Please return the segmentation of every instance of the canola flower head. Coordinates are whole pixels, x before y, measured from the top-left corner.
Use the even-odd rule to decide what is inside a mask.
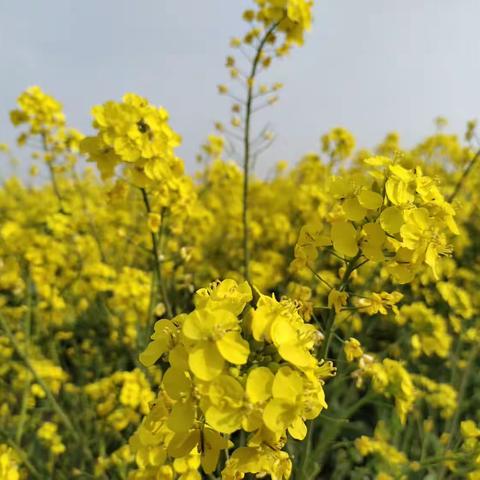
[[[227,437],[242,430],[248,434],[247,447],[235,451],[225,469],[225,478],[229,478],[235,470],[252,473],[268,472],[280,478],[288,478],[291,466],[288,454],[282,450],[288,435],[296,439],[304,439],[308,430],[304,421],[316,418],[327,405],[323,388],[324,381],[335,373],[332,365],[319,362],[313,354],[313,349],[319,341],[315,327],[304,322],[292,301],[286,299],[281,301],[262,295],[254,302],[251,288],[247,282],[238,283],[231,278],[211,284],[208,288],[198,290],[194,298],[195,308],[191,313],[179,315],[170,320],[162,319],[155,324],[152,340],[139,360],[150,368],[160,359],[169,366],[164,370],[160,392],[137,432],[132,439],[132,447],[142,459],[137,465],[144,469],[153,463],[148,458],[149,445],[153,444],[162,449],[164,461],[186,455],[197,447],[203,469],[207,474],[216,468],[220,451],[228,447]],[[268,456],[272,443],[278,446]]]
[[[475,168],[475,122],[468,123],[465,142],[441,128],[412,149],[402,148],[398,133],[389,133],[374,150],[358,149],[352,132],[337,126],[321,137],[321,153],[308,153],[290,167],[280,161],[269,179],[250,177],[248,223],[251,283],[243,281],[241,248],[244,174],[237,164],[224,158],[233,151],[231,129],[219,121],[201,149],[204,170],[190,178],[175,153],[182,139],[170,126],[168,111],[133,93],[93,108],[93,134],[87,138],[67,125],[61,103],[35,86],[22,93],[10,119],[20,130],[18,145],[35,145],[33,174],[51,173],[51,182],[29,186],[12,177],[0,188],[0,315],[0,382],[9,386],[0,390],[0,431],[20,437],[18,452],[0,444],[0,478],[26,478],[27,460],[44,475],[81,476],[85,465],[100,479],[124,475],[137,480],[171,479],[194,480],[221,473],[223,479],[259,478],[286,479],[303,467],[314,470],[317,457],[302,459],[303,453],[328,436],[330,421],[320,430],[314,421],[330,405],[329,419],[337,420],[339,402],[374,433],[360,432],[354,442],[358,455],[340,441],[332,451],[325,447],[327,476],[332,468],[351,466],[352,473],[384,480],[424,476],[433,467],[428,455],[442,453],[441,464],[452,478],[479,478],[480,430],[476,417],[476,397],[450,377],[467,378],[476,368],[479,341],[477,239],[478,178]],[[256,56],[260,73],[303,41],[311,22],[313,2],[305,0],[257,0],[242,16],[248,24],[246,35],[231,42],[249,62]],[[277,101],[278,82],[267,84],[246,75],[240,58],[229,55],[225,63],[232,82],[253,93],[254,111]],[[219,84],[219,92],[234,99],[231,121],[237,137],[245,127],[247,107],[232,85]],[[81,152],[97,165],[105,184],[89,169],[79,175],[72,169]],[[83,448],[50,398],[54,397],[85,441]],[[275,136],[266,129],[254,140],[256,156]],[[327,358],[337,358],[341,378],[324,388],[337,369]],[[144,211],[140,192],[143,188],[151,207]],[[45,455],[19,455],[24,445],[27,452],[42,451]],[[0,144],[0,151],[12,161],[10,149]],[[345,432],[339,421],[337,432],[339,440]]]
[[[435,278],[439,278],[438,262],[441,257],[451,254],[450,236],[458,235],[459,231],[454,218],[455,210],[444,198],[433,179],[424,175],[420,168],[407,168],[385,157],[370,157],[363,162],[370,167],[366,174],[353,172],[349,175],[332,176],[328,182],[329,193],[340,203],[339,212],[322,222],[318,220],[302,227],[295,249],[294,268],[313,267],[318,256],[318,250],[330,246],[339,255],[347,259],[362,256],[368,261],[383,264],[395,281],[401,284],[411,282],[424,265],[431,269]]]
[[[66,448],[62,441],[61,437],[58,432],[58,428],[56,424],[52,422],[44,422],[38,430],[37,433],[38,438],[49,448],[54,455],[59,455],[65,452]]]
[[[312,21],[312,15],[313,1],[309,0],[254,0],[259,8],[256,14],[257,19],[261,21],[264,25],[266,29],[273,24],[278,23],[279,29],[285,36],[286,44],[295,43],[299,45],[303,45],[304,36],[304,32],[310,30]],[[253,20],[253,14],[249,12],[247,19]]]
[[[170,126],[168,112],[162,107],[157,107],[149,103],[147,99],[132,93],[126,93],[120,102],[109,101],[92,109],[93,121],[93,126],[97,131],[97,135],[86,137],[81,143],[81,151],[96,163],[104,179],[112,177],[118,165],[123,165],[130,180],[139,187],[145,187],[155,182],[162,182],[173,186],[183,173],[183,163],[175,154],[175,148],[181,144],[181,138]]]
[[[61,103],[51,96],[42,91],[38,85],[30,87],[18,97],[17,103],[19,108],[10,112],[10,118],[13,125],[18,126],[24,124],[29,124],[31,133],[40,133],[49,129],[61,127],[65,126],[65,118]]]
[[[53,172],[70,170],[76,162],[80,143],[83,138],[83,134],[77,130],[68,127],[61,103],[53,97],[47,94],[39,86],[33,86],[25,90],[17,99],[17,109],[10,111],[10,120],[15,127],[24,128],[17,138],[17,144],[21,147],[28,145],[34,149],[30,156],[36,160],[42,160]],[[38,167],[34,164],[31,169],[32,176],[37,175]]]
[[[7,480],[20,480],[23,476],[19,466],[19,459],[17,454],[10,447],[5,444],[0,444],[0,478]]]

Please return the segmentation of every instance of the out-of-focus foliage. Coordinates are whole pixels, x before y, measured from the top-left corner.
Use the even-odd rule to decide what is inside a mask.
[[[230,127],[219,123],[201,150],[199,173],[189,176],[175,152],[181,137],[170,128],[167,111],[132,93],[93,108],[93,131],[88,137],[69,127],[60,103],[35,86],[21,94],[10,121],[19,128],[18,145],[32,153],[31,176],[48,175],[48,181],[8,178],[0,190],[0,479],[42,478],[177,479],[268,477],[275,479],[480,479],[479,318],[480,186],[475,122],[469,122],[464,139],[445,133],[445,120],[437,119],[438,131],[410,149],[402,147],[398,134],[390,133],[374,150],[358,149],[353,134],[339,126],[321,136],[320,151],[308,153],[290,168],[282,161],[265,180],[249,174],[248,167],[274,139],[266,128],[255,138],[248,137],[254,109],[275,103],[281,84],[258,84],[258,72],[302,42],[311,22],[311,2],[304,0],[259,0],[243,15],[249,27],[244,37],[232,39],[232,48],[243,51],[252,70],[245,75],[233,55],[226,62],[231,79],[246,93],[245,102],[224,83],[217,88],[233,98]],[[242,144],[246,169],[231,159]],[[4,159],[13,154],[3,145]]]

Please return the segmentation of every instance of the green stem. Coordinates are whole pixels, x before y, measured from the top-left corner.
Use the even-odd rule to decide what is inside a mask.
[[[86,455],[93,460],[93,456],[87,445],[83,441],[82,437],[77,431],[72,422],[68,416],[59,404],[48,386],[38,374],[28,358],[23,352],[3,316],[0,316],[0,325],[9,339],[17,355],[25,365],[44,392],[53,409],[57,414],[64,425],[71,433],[75,440],[79,441],[83,445]]]
[[[312,480],[317,479],[322,467],[324,453],[328,445],[330,445],[341,431],[345,422],[338,421],[329,428],[321,438],[315,449],[311,453],[308,460],[311,462],[306,467],[310,466],[313,461],[317,460],[310,470],[305,472],[302,478],[305,480]],[[337,420],[348,421],[358,410],[375,398],[376,394],[372,392],[368,392],[362,397],[344,411]],[[322,416],[319,417],[321,420]]]
[[[152,246],[152,255],[154,262],[154,266],[156,273],[160,290],[160,294],[164,301],[167,313],[170,319],[173,315],[171,305],[169,301],[168,295],[164,279],[162,274],[160,261],[158,256],[159,248],[159,239],[158,232],[151,232]],[[148,214],[152,213],[151,205],[146,190],[143,188],[141,188],[142,196],[145,207]],[[164,212],[161,212],[161,220],[162,224],[163,224]],[[162,235],[164,230],[163,225],[160,226],[160,228]]]
[[[475,361],[480,350],[480,346],[476,345],[472,350],[468,359],[468,361],[459,389],[457,400],[457,408],[451,421],[448,433],[448,440],[444,452],[447,454],[453,443],[461,413],[462,413],[462,403],[465,396],[472,372],[475,365]],[[440,473],[439,480],[443,479],[446,473],[446,468],[444,467]]]
[[[25,333],[25,354],[28,358],[31,332],[32,327],[33,307],[32,301],[33,295],[33,284],[29,272],[26,280],[27,292],[27,310],[24,327]],[[25,382],[21,403],[20,414],[15,436],[15,440],[18,445],[21,445],[22,435],[23,437],[23,431],[26,420],[26,416],[27,412],[29,395],[31,384],[31,377],[29,376]]]
[[[457,195],[459,192],[464,182],[468,176],[475,164],[478,160],[480,157],[480,150],[477,151],[477,152],[469,163],[465,170],[463,172],[452,193],[448,198],[448,202],[451,203]]]
[[[6,443],[13,449],[20,458],[21,463],[25,465],[30,472],[33,477],[39,479],[44,478],[38,471],[30,461],[25,451],[21,447],[18,443],[10,439],[6,439]]]
[[[326,324],[325,335],[320,352],[320,358],[327,358],[332,337],[333,336],[335,319],[336,315],[333,305],[329,313]],[[358,267],[356,264],[357,260],[361,257],[361,253],[359,251],[355,257],[354,257],[348,262],[347,267],[342,278],[340,288],[339,286],[339,291],[344,291],[347,287],[350,276],[354,270]]]
[[[87,218],[91,231],[93,237],[97,245],[102,262],[105,263],[107,262],[106,258],[105,251],[101,242],[97,227],[95,223],[92,215],[89,208],[86,200],[87,194],[82,186],[76,170],[72,167],[72,174],[76,188],[77,188],[80,194],[80,198],[84,212]]]
[[[57,198],[60,205],[60,212],[65,213],[63,205],[63,200],[57,181],[53,165],[53,158],[52,161],[46,162],[50,175],[54,192]],[[46,153],[48,153],[48,148],[46,138],[46,134],[42,133],[41,135],[43,148]]]
[[[56,196],[60,205],[60,209],[61,213],[65,213],[65,211],[63,205],[63,201],[58,184],[56,178],[53,165],[49,162],[48,164],[48,168],[49,170],[53,188]]]
[[[267,41],[283,19],[278,22],[274,23],[267,31],[259,43],[252,65],[251,71],[247,81],[247,89],[246,110],[244,136],[243,140],[244,148],[243,168],[244,172],[243,183],[243,209],[242,213],[243,233],[243,264],[244,276],[247,281],[250,281],[250,276],[249,265],[250,259],[249,240],[248,217],[249,178],[250,170],[250,132],[252,111],[253,95],[253,88],[259,62],[264,48]]]
[[[312,419],[307,426],[308,430],[307,436],[305,442],[305,448],[303,454],[301,469],[301,477],[306,479],[309,458],[310,458],[313,436],[314,424]]]

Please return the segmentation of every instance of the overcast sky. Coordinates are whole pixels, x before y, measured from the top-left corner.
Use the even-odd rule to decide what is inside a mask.
[[[315,2],[315,22],[304,47],[295,49],[289,57],[273,65],[269,77],[285,84],[279,103],[258,119],[256,126],[261,127],[267,116],[279,138],[261,160],[260,172],[277,160],[284,159],[294,162],[305,152],[317,149],[320,135],[333,126],[342,125],[352,130],[361,146],[374,146],[388,130],[398,130],[407,146],[433,131],[433,119],[440,114],[449,118],[451,130],[461,132],[467,120],[480,117],[480,36],[478,32],[480,0],[320,0]],[[229,100],[216,94],[216,85],[229,79],[223,64],[230,38],[246,30],[240,13],[252,3],[248,0],[22,0],[0,0],[0,141],[12,142],[15,133],[8,121],[8,111],[14,107],[16,97],[26,87],[36,84],[62,101],[70,124],[87,133],[91,131],[90,107],[109,99],[119,99],[124,92],[132,91],[146,96],[153,102],[170,110],[172,126],[184,137],[179,153],[191,170],[195,167],[194,155],[217,119],[228,119]]]

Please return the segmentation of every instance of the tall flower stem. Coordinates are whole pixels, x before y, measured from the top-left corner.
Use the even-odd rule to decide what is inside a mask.
[[[320,352],[320,358],[327,358],[331,341],[334,331],[334,326],[336,314],[333,305],[329,312],[326,325],[325,333],[325,337],[322,344]],[[360,251],[356,256],[351,259],[348,263],[340,284],[339,291],[343,291],[346,289],[351,275],[356,268],[358,268],[357,262],[361,256]]]
[[[325,336],[320,350],[319,357],[323,359],[327,358],[328,356],[330,345],[334,332],[334,326],[336,315],[335,309],[333,306],[329,309],[325,332]],[[310,459],[310,454],[312,447],[314,423],[313,421],[309,423],[307,437],[304,445],[303,458],[301,468],[301,479],[314,478],[307,475]],[[355,269],[362,265],[362,263],[357,263],[361,256],[361,252],[358,252],[347,264],[346,269],[342,277],[339,291],[344,291],[347,287],[351,275]],[[358,407],[364,404],[365,400],[358,401]],[[335,435],[333,435],[332,442],[335,437]],[[317,276],[313,269],[312,272]]]
[[[244,276],[247,281],[250,281],[250,273],[249,266],[250,260],[249,237],[248,214],[249,187],[250,165],[251,158],[250,145],[251,122],[253,98],[253,89],[259,63],[261,59],[264,48],[268,40],[283,19],[273,24],[266,32],[262,38],[256,50],[255,56],[252,63],[250,74],[247,80],[247,94],[246,105],[245,124],[243,140],[244,151],[243,160],[243,209],[242,213],[243,233],[243,264]]]
[[[448,201],[451,203],[457,195],[459,192],[464,182],[468,176],[472,169],[476,163],[480,158],[480,150],[478,150],[463,172],[459,180],[455,186],[454,190],[450,196],[448,197]]]
[[[0,315],[0,326],[5,333],[13,347],[14,351],[30,372],[35,380],[43,391],[49,402],[61,421],[70,432],[75,439],[82,445],[85,455],[91,460],[94,458],[84,438],[77,430],[69,417],[57,401],[49,387],[35,369],[29,359],[22,350],[4,318]]]
[[[53,158],[52,161],[46,162],[52,183],[53,188],[55,196],[56,196],[60,206],[60,213],[66,213],[64,208],[62,195],[61,195],[56,176],[55,171],[53,164]],[[47,143],[46,134],[43,132],[41,136],[42,140],[42,145],[45,152],[47,153],[49,152]]]
[[[471,379],[471,376],[475,368],[475,362],[480,351],[480,346],[476,345],[472,349],[468,358],[468,361],[459,388],[457,400],[457,407],[453,416],[448,426],[448,440],[444,452],[446,456],[453,443],[455,435],[456,435],[460,418],[462,413],[462,406],[465,396],[467,388]],[[445,466],[443,466],[438,477],[441,480],[445,477],[447,470]]]
[[[308,453],[302,466],[301,476],[301,480],[313,480],[317,478],[322,468],[326,450],[328,446],[332,444],[341,432],[345,423],[349,421],[354,414],[360,409],[372,401],[375,397],[374,392],[367,392],[366,394],[351,405],[342,410],[337,418],[333,419],[334,423],[319,440],[313,449],[309,448]]]
[[[25,346],[24,353],[27,358],[29,354],[31,335],[33,311],[33,283],[29,272],[28,270],[26,283],[27,291],[27,311],[24,324]],[[25,382],[22,397],[19,418],[17,425],[15,437],[15,442],[20,446],[22,438],[25,424],[27,420],[27,416],[28,402],[30,394],[31,378],[29,375]]]
[[[161,242],[161,238],[159,238],[159,232],[151,232],[152,248],[152,255],[160,292],[159,292],[163,300],[169,318],[172,318],[173,314],[166,287],[165,280],[162,274],[160,261],[158,256],[159,254],[159,245]],[[145,207],[148,214],[152,213],[150,201],[147,193],[145,189],[141,187],[142,196]],[[162,225],[159,230],[162,236],[164,230]],[[163,224],[163,212],[162,211],[161,220]]]

